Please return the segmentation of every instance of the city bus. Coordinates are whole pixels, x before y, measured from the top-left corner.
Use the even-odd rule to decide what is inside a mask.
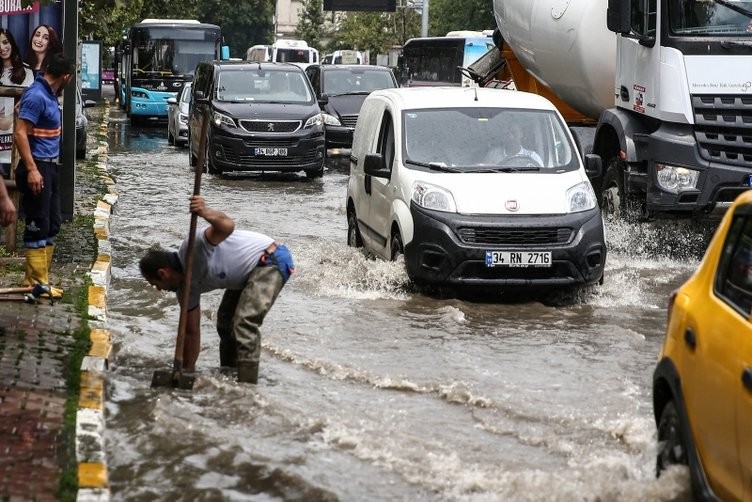
[[[453,36],[412,38],[405,43],[399,56],[397,73],[399,82],[401,87],[450,85],[455,86],[469,86],[476,85],[470,78],[459,71],[459,67],[467,68],[471,64],[495,47],[492,37],[486,36],[479,32],[471,36],[461,36],[467,34],[460,32],[459,36],[449,33]]]
[[[230,52],[221,46],[221,35],[219,26],[201,23],[195,20],[155,19],[146,19],[130,27],[116,51],[117,77],[117,91],[121,108],[125,110],[131,120],[140,119],[167,118],[167,99],[178,96],[186,82],[192,81],[196,65],[201,61],[221,59]]]

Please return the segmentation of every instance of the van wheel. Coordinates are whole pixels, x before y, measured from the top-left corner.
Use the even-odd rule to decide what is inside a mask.
[[[348,246],[353,247],[362,247],[363,245],[362,237],[359,230],[357,221],[357,217],[353,208],[349,208],[347,213],[348,229],[348,238],[347,242]]]
[[[175,139],[174,137],[168,129],[167,133],[167,137],[168,145],[175,145]]]
[[[661,414],[658,426],[658,450],[656,468],[656,474],[659,476],[663,470],[672,465],[688,465],[687,448],[684,439],[683,431],[676,407],[675,402],[671,399],[665,406]]]
[[[324,170],[324,163],[322,162],[321,166],[318,168],[313,170],[305,171],[305,174],[308,179],[313,179],[318,178],[323,176]]]
[[[401,237],[398,231],[395,231],[392,236],[391,241],[390,249],[391,253],[391,259],[394,261],[398,259],[398,257],[404,255],[404,248]]]

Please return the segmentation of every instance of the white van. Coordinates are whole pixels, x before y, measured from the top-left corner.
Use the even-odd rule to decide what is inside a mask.
[[[391,261],[403,254],[409,279],[420,284],[479,289],[539,288],[570,288],[602,282],[607,257],[602,216],[589,177],[601,175],[601,157],[586,155],[584,165],[572,136],[561,115],[549,101],[534,94],[485,88],[428,87],[375,90],[364,101],[354,132],[346,205],[349,246],[364,246],[367,252]]]
[[[364,64],[363,52],[352,50],[337,50],[332,53],[326,55],[322,60],[322,64]]]
[[[272,46],[272,62],[283,62],[292,63],[302,67],[312,64],[319,63],[319,50],[308,46],[307,42],[303,40],[282,39],[275,42]]]
[[[272,53],[273,53],[271,45],[254,45],[247,50],[245,59],[248,61],[257,62],[266,62],[272,60]]]

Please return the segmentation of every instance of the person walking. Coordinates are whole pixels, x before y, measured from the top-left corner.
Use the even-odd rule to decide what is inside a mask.
[[[32,72],[24,63],[17,45],[10,31],[4,28],[0,28],[0,61],[2,65],[0,76],[0,85],[7,86],[21,86],[26,87],[32,83],[34,79]],[[0,168],[2,176],[8,175],[11,169],[14,109],[14,97],[0,97]]]
[[[13,138],[21,158],[16,169],[16,181],[18,189],[22,196],[22,207],[25,218],[25,229],[23,235],[23,244],[25,248],[26,270],[23,286],[32,286],[36,284],[49,285],[48,275],[54,250],[54,238],[59,232],[62,221],[59,187],[58,161],[60,152],[61,120],[58,97],[76,72],[75,62],[59,53],[52,56],[44,73],[40,74],[20,98],[18,118]],[[51,298],[61,298],[63,290],[51,287]]]
[[[187,316],[183,357],[183,367],[186,372],[194,372],[200,349],[200,294],[224,288],[224,294],[217,312],[217,331],[219,335],[220,366],[228,368],[237,368],[237,381],[256,384],[258,380],[261,342],[260,327],[283,287],[295,270],[292,255],[286,246],[261,233],[236,229],[234,220],[221,211],[208,207],[202,195],[191,195],[189,206],[190,212],[207,221],[210,225],[197,229],[187,307]],[[176,292],[181,299],[188,243],[187,237],[176,252],[170,252],[157,245],[149,249],[138,264],[142,275],[156,289]]]

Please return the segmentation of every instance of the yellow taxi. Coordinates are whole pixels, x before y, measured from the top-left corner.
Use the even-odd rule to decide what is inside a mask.
[[[669,299],[667,331],[653,380],[653,408],[658,431],[657,474],[671,465],[682,464],[689,467],[695,498],[699,500],[752,500],[752,324],[749,317],[752,304],[752,189],[739,195],[722,219],[697,270]]]

